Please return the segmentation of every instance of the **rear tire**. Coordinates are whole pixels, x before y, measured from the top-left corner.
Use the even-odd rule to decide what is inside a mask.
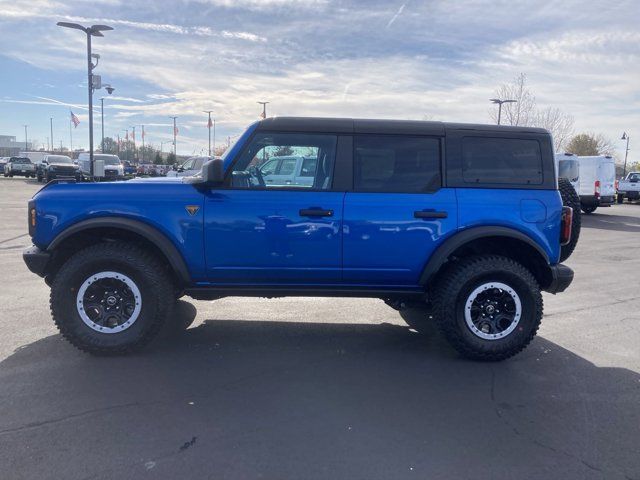
[[[618,193],[616,197],[616,200],[618,204],[623,204],[624,202],[624,195],[619,193]]]
[[[522,351],[531,341],[539,328],[543,311],[542,298],[539,285],[529,270],[510,258],[493,255],[481,255],[464,258],[452,264],[439,276],[434,293],[434,316],[443,335],[458,352],[470,359],[488,361],[499,361],[510,357]]]
[[[597,208],[597,206],[593,205],[582,205],[581,208],[582,212],[583,212],[586,214],[590,214],[594,212]]]
[[[570,242],[567,245],[561,246],[560,262],[563,262],[571,256],[577,244],[579,238],[581,227],[581,210],[580,199],[570,182],[564,178],[559,178],[558,181],[559,189],[564,206],[568,206],[573,209],[572,226],[572,230]]]
[[[97,244],[86,248],[73,255],[60,269],[56,275],[51,288],[50,304],[54,322],[65,339],[81,350],[93,354],[122,354],[137,350],[153,339],[158,333],[171,312],[174,302],[174,287],[161,262],[154,256],[134,245],[124,242],[111,242]]]

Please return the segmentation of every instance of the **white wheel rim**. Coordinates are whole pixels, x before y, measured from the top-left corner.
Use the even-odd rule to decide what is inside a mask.
[[[519,296],[513,288],[501,282],[487,282],[474,289],[467,298],[464,308],[465,321],[471,332],[480,338],[491,341],[504,338],[515,330],[522,316],[522,306]],[[500,317],[500,323],[503,324],[507,317],[511,317],[509,325],[504,328],[498,328],[495,323],[499,320],[495,317]],[[513,312],[500,311],[503,304],[500,299],[505,299],[504,305],[509,309],[513,308]],[[497,290],[503,293],[496,295],[495,301],[491,299],[491,293]],[[474,318],[476,311],[480,316]],[[486,296],[491,301],[487,304]]]
[[[76,305],[77,311],[84,323],[92,329],[101,333],[112,334],[119,333],[129,328],[135,323],[139,316],[142,305],[142,297],[139,289],[133,280],[126,275],[118,272],[108,271],[104,271],[92,275],[85,280],[78,291],[76,298]],[[120,317],[123,322],[111,327],[95,321],[87,314],[87,308],[89,305],[85,296],[89,288],[96,283],[105,279],[112,279],[121,283],[129,289],[131,293],[130,305],[134,301],[132,313],[130,315],[114,309],[113,313],[102,311],[102,316],[106,315],[110,318]],[[111,308],[122,307],[122,305],[117,305],[117,297],[113,295],[107,295],[106,301],[101,303],[106,306],[102,308]],[[116,298],[115,303],[112,303],[112,297]],[[92,305],[97,304],[93,300]],[[96,308],[101,308],[99,304]]]

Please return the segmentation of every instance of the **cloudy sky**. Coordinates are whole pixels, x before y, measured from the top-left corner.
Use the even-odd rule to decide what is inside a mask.
[[[215,110],[218,141],[237,134],[260,114],[259,100],[269,101],[268,115],[336,116],[423,119],[490,123],[488,99],[497,87],[524,71],[540,107],[558,107],[575,117],[576,130],[605,133],[622,152],[621,132],[627,131],[640,143],[640,9],[637,0],[605,1],[466,0],[384,1],[280,0],[159,0],[152,2],[108,0],[0,0],[0,133],[24,138],[23,124],[29,124],[29,138],[46,145],[50,117],[54,118],[54,141],[69,144],[69,111],[70,107],[82,122],[74,132],[74,146],[87,146],[87,124],[85,38],[81,32],[55,27],[57,21],[110,24],[115,30],[94,41],[94,51],[102,56],[96,72],[117,89],[105,102],[105,134],[112,137],[133,125],[145,125],[148,142],[158,145],[171,139],[170,115],[178,115],[178,153],[199,153],[207,144],[206,116],[201,110]],[[630,159],[640,160],[632,149]]]

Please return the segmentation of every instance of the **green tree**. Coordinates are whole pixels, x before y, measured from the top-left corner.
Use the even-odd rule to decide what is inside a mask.
[[[280,146],[274,151],[272,156],[278,157],[285,156],[289,156],[293,154],[294,152],[293,148],[289,146]]]
[[[117,154],[118,152],[117,143],[113,138],[109,137],[105,137],[104,140],[104,144],[102,149],[102,153],[109,154]]]
[[[167,159],[167,163],[168,165],[172,165],[176,163],[176,157],[174,153],[172,152],[168,155]]]
[[[156,165],[160,165],[164,163],[160,153],[159,151],[156,151],[154,162]]]
[[[610,141],[601,134],[582,133],[577,135],[576,135],[571,139],[566,148],[567,152],[582,156],[610,155],[615,151]]]

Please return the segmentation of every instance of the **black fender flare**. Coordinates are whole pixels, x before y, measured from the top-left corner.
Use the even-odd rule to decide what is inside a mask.
[[[550,272],[549,258],[546,252],[529,236],[517,230],[511,228],[499,226],[482,226],[467,229],[455,234],[438,247],[425,266],[419,280],[419,285],[426,286],[429,282],[445,263],[451,254],[464,245],[470,242],[481,238],[496,237],[504,237],[518,240],[523,242],[534,248],[540,255],[548,267]]]
[[[184,285],[189,285],[191,282],[191,278],[185,262],[182,256],[176,247],[168,237],[157,229],[141,221],[128,218],[118,217],[100,217],[81,221],[70,226],[57,235],[50,243],[47,247],[47,251],[52,252],[58,248],[64,240],[80,232],[96,228],[110,228],[126,230],[141,236],[155,245],[165,256],[180,282]]]

